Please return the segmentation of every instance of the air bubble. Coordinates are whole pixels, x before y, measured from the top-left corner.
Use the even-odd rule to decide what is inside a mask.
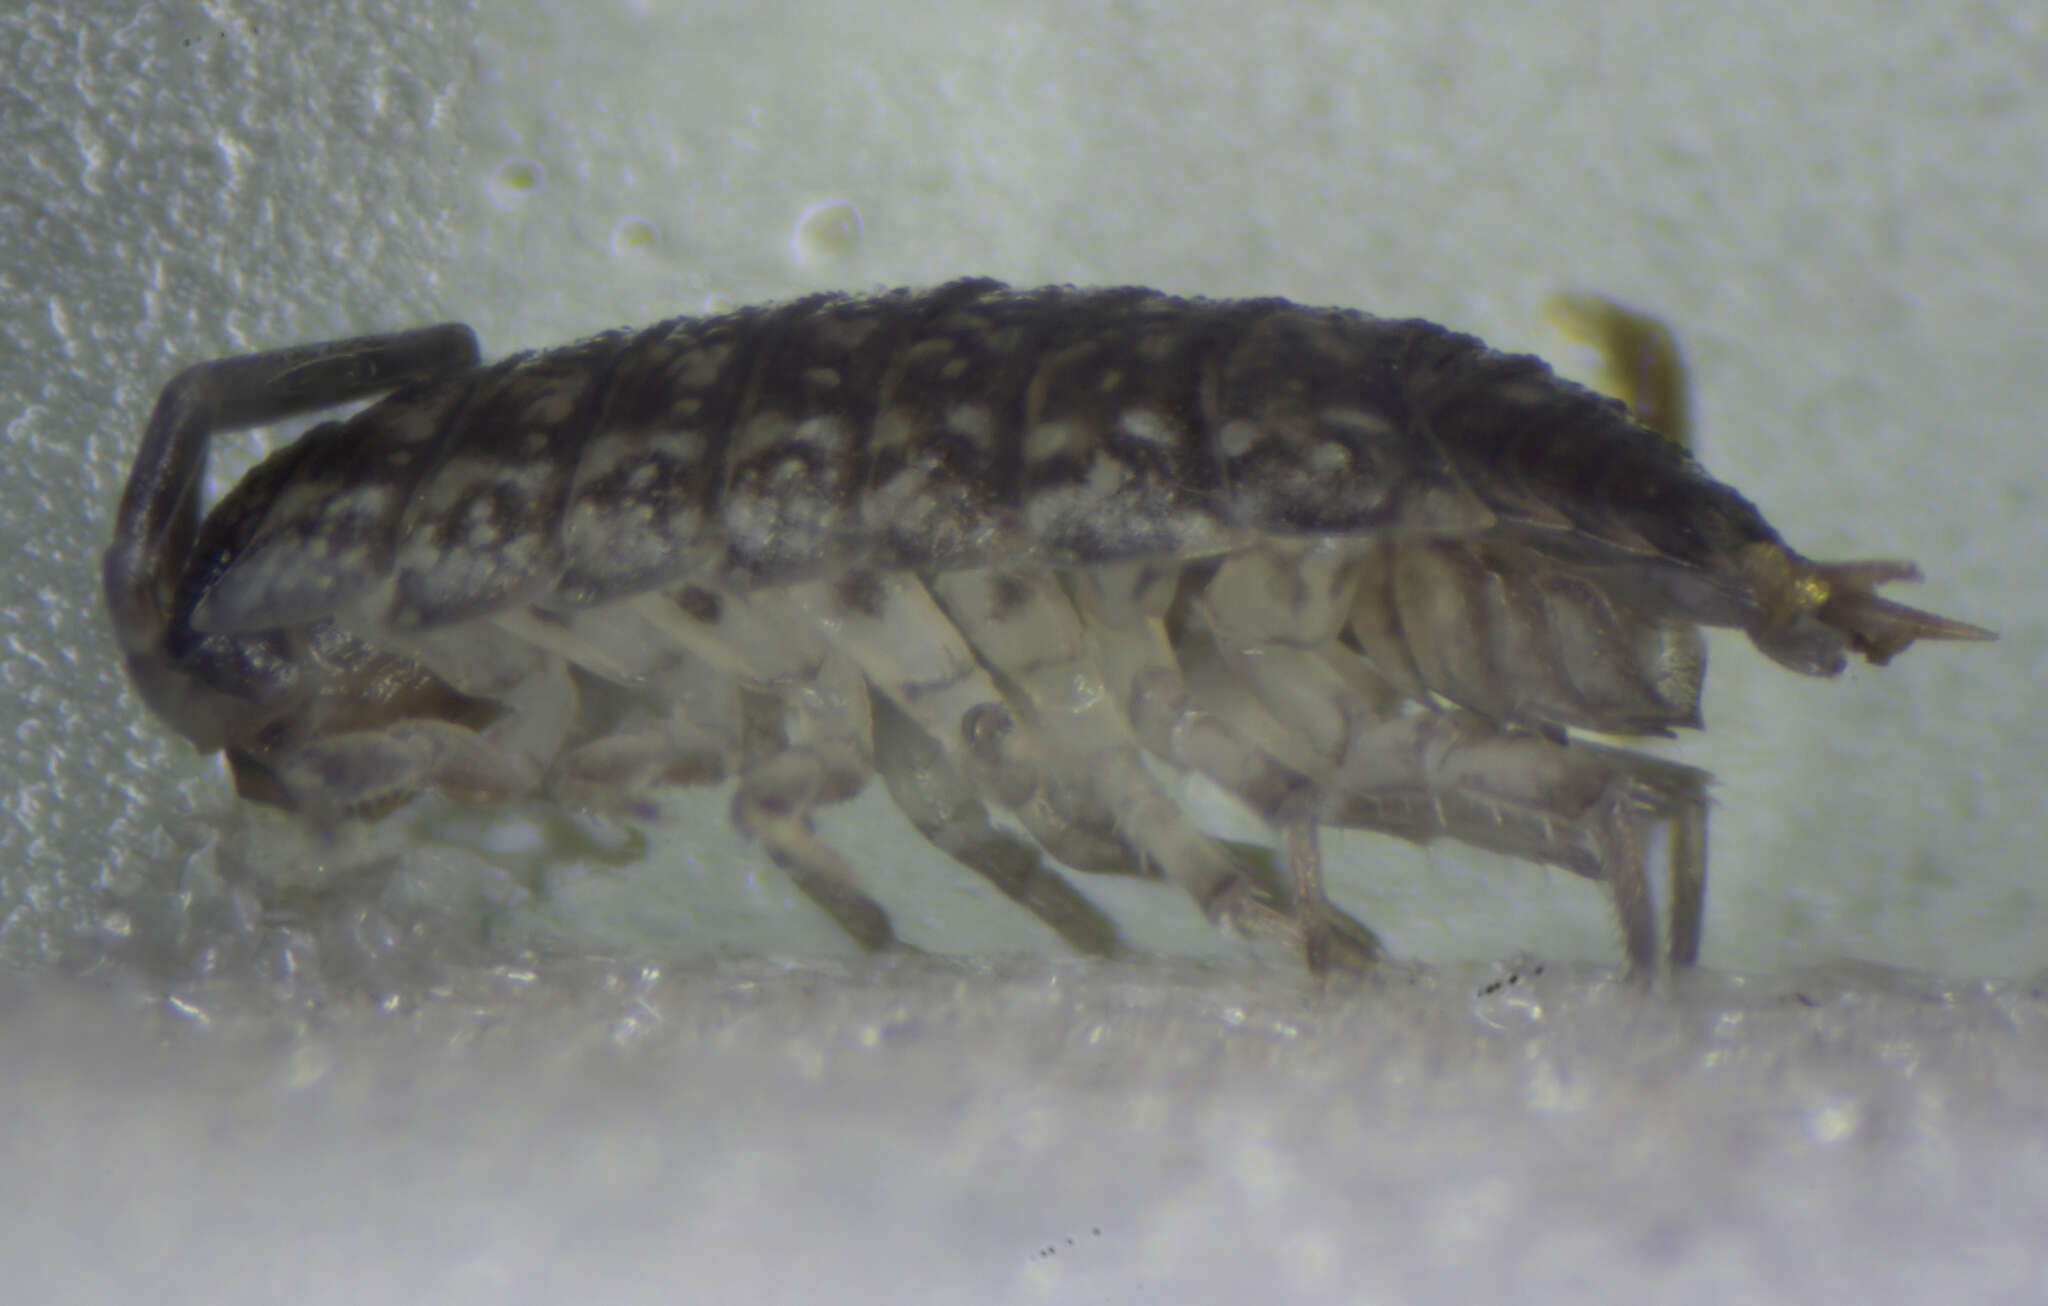
[[[853,252],[860,244],[862,232],[859,213],[851,203],[840,199],[814,204],[800,215],[791,238],[791,251],[799,263],[809,265],[837,260]]]
[[[613,228],[610,239],[610,248],[613,256],[624,256],[629,254],[650,252],[658,242],[658,234],[652,222],[636,216],[623,219]]]
[[[545,173],[538,163],[522,158],[512,158],[501,163],[491,176],[487,188],[491,201],[502,209],[516,208],[545,186]]]

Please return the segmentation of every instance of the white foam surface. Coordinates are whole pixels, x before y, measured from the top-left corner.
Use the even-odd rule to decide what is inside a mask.
[[[2035,7],[1460,5],[905,5],[413,4],[97,6],[29,2],[0,17],[12,87],[0,105],[0,418],[6,433],[0,818],[0,963],[23,977],[5,1000],[0,1147],[1,1256],[29,1300],[657,1299],[1042,1300],[2024,1300],[2041,1278],[2043,1023],[2027,977],[2041,966],[2044,719],[2040,294],[2048,231],[2048,34]],[[246,819],[218,772],[148,718],[125,685],[97,599],[97,556],[154,390],[177,366],[230,352],[458,317],[496,353],[717,304],[971,274],[1292,297],[1430,317],[1572,364],[1535,311],[1558,288],[1607,292],[1667,316],[1694,363],[1702,457],[1815,557],[1915,557],[1930,580],[1911,600],[2003,631],[1995,646],[1914,649],[1893,666],[1806,682],[1717,637],[1702,734],[1677,752],[1718,774],[1704,979],[1646,1007],[1571,962],[1611,963],[1614,933],[1595,889],[1512,861],[1355,838],[1333,860],[1333,888],[1421,970],[1320,1006],[1253,970],[870,967],[796,971],[716,958],[844,947],[725,822],[721,795],[683,802],[643,857],[527,851],[502,830],[488,859],[409,836],[383,893],[280,930],[250,906],[280,876],[313,885],[362,861]],[[873,794],[820,824],[861,859],[912,942],[982,956],[1046,946],[1044,934],[936,857]],[[1095,885],[1148,947],[1231,956],[1172,895]],[[660,958],[663,978],[577,960],[532,963],[524,950]],[[255,436],[219,450],[219,486],[254,460]],[[1485,964],[1526,951],[1545,973]]]

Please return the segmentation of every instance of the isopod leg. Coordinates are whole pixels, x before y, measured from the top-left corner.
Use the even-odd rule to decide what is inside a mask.
[[[1697,963],[1702,934],[1706,873],[1707,841],[1706,807],[1703,801],[1684,805],[1675,816],[1670,833],[1670,872],[1669,939],[1670,961],[1673,967],[1690,967]]]
[[[678,712],[666,718],[614,730],[564,751],[549,769],[546,781],[548,794],[565,805],[620,818],[655,819],[659,809],[645,796],[655,788],[719,784],[728,776],[738,744],[729,732],[710,729]]]
[[[1321,975],[1340,952],[1345,969],[1361,969],[1379,956],[1379,944],[1369,929],[1347,919],[1341,940],[1335,924],[1341,915],[1325,897],[1319,841],[1320,787],[1316,781],[1278,761],[1251,742],[1224,717],[1200,708],[1178,672],[1154,664],[1136,676],[1128,697],[1133,725],[1147,748],[1172,764],[1206,776],[1239,798],[1279,833],[1281,850],[1288,871],[1289,893],[1302,936],[1305,958],[1312,973]]]
[[[1137,765],[1136,747],[1123,721],[1114,712],[1086,646],[1081,623],[1054,577],[1043,571],[1019,574],[981,570],[943,573],[931,579],[930,594],[991,673],[999,691],[1061,737],[1077,753],[1123,748]],[[1006,803],[1048,855],[1075,869],[1097,874],[1144,874],[1144,867],[1118,834],[1114,818],[1084,774],[1061,772],[1038,775],[1033,790],[1007,795]]]
[[[150,419],[117,512],[113,543],[104,559],[103,581],[114,631],[128,654],[154,654],[165,630],[170,593],[198,530],[200,484],[211,436],[381,394],[402,385],[461,373],[478,365],[478,345],[471,329],[455,323],[408,332],[355,338],[207,362],[186,369],[165,386]]]
[[[873,730],[869,691],[857,665],[843,656],[830,652],[802,684],[784,690],[789,749],[743,776],[732,808],[738,828],[760,841],[780,867],[867,952],[901,948],[886,911],[861,888],[856,870],[845,857],[816,836],[809,816],[814,808],[851,799],[864,789],[873,771]],[[797,627],[796,619],[783,620],[778,604],[760,603],[783,627]]]
[[[1311,975],[1321,976],[1328,971],[1335,938],[1333,923],[1334,911],[1325,894],[1317,826],[1312,819],[1292,822],[1281,828],[1281,844],[1289,869],[1296,915],[1303,937],[1305,960]],[[1372,955],[1377,956],[1378,944],[1374,938]]]
[[[1223,714],[1206,710],[1181,672],[1163,623],[1174,593],[1171,578],[1155,577],[1143,568],[1101,568],[1076,578],[1077,596],[1108,679],[1143,747],[1165,760],[1210,778],[1246,803],[1280,835],[1303,952],[1312,972],[1320,974],[1333,962],[1345,969],[1361,970],[1378,958],[1381,949],[1370,929],[1339,912],[1324,895],[1318,832],[1320,782],[1266,749],[1258,734]]]
[[[1650,831],[1671,822],[1673,962],[1686,965],[1697,956],[1700,906],[1704,889],[1705,773],[1659,759],[1500,727],[1470,714],[1419,711],[1391,720],[1357,737],[1330,788],[1327,823],[1382,831],[1420,843],[1445,835],[1469,844],[1565,868],[1608,885],[1619,922],[1630,972],[1644,982],[1654,972],[1658,942],[1646,866]]]
[[[341,716],[292,723],[268,734],[228,743],[228,757],[240,794],[302,812],[317,823],[370,815],[416,793],[437,792],[458,801],[488,803],[529,799],[544,790],[544,760],[555,755],[577,712],[577,690],[561,658],[504,639],[493,644],[440,631],[421,637],[410,649],[441,679],[435,693],[410,696],[411,714],[374,724]],[[380,655],[354,660],[348,638],[330,632],[324,643],[337,684],[350,675],[366,684],[371,706],[386,707],[388,659]]]
[[[873,727],[888,732],[869,752],[899,806],[928,840],[1037,915],[1079,951],[1106,954],[1121,947],[1108,920],[1041,863],[1037,851],[994,830],[965,780],[928,757],[937,744],[884,703],[874,703]],[[823,640],[783,597],[758,592],[749,596],[697,594],[649,595],[632,602],[633,611],[671,642],[688,649],[730,675],[799,705],[816,699],[815,680],[828,654]],[[774,794],[770,782],[789,783],[793,764],[769,757],[734,810],[744,829],[771,836],[766,849],[798,882],[824,896],[821,904],[867,943],[879,944],[884,938],[875,914],[851,899],[847,865],[811,837],[801,837],[786,824],[762,826],[761,801]],[[1023,809],[1026,822],[1044,847],[1092,866],[1112,856],[1124,864],[1130,856],[1114,838],[1072,829],[1034,797]]]
[[[866,952],[879,952],[901,947],[885,910],[859,886],[857,873],[845,857],[816,836],[809,813],[846,782],[847,774],[835,771],[827,759],[810,750],[792,748],[745,774],[732,803],[732,820],[741,833],[758,843],[790,880]]]
[[[993,826],[985,806],[945,758],[938,744],[888,698],[879,695],[874,702],[877,770],[896,803],[929,842],[978,875],[1011,900],[1032,913],[1078,954],[1108,957],[1126,950],[1115,923],[1046,863],[1038,848]]]
[[[788,735],[787,748],[744,772],[732,803],[732,818],[739,831],[758,843],[790,880],[866,952],[903,948],[884,909],[860,885],[858,872],[843,855],[817,836],[811,817],[815,808],[852,799],[864,789],[872,772],[873,739],[867,687],[857,668],[845,658],[828,653],[802,681],[781,685]]]
[[[434,790],[459,801],[487,803],[510,801],[535,795],[541,784],[541,770],[519,751],[503,748],[468,728],[430,719],[407,719],[370,731],[348,732],[317,739],[280,758],[269,768],[253,768],[242,758],[231,755],[239,790],[256,781],[252,777],[273,776],[295,808],[317,822],[364,814],[391,799]],[[276,801],[279,795],[261,794],[266,800]]]
[[[1274,900],[1292,901],[1303,958],[1318,976],[1334,961],[1347,970],[1361,970],[1380,955],[1372,931],[1334,910],[1323,895],[1313,784],[1231,731],[1229,726],[1191,708],[1158,616],[1172,597],[1172,572],[1153,584],[1144,572],[1112,568],[1076,579],[1086,618],[1052,576],[951,573],[934,579],[933,589],[960,630],[998,677],[1016,686],[1039,720],[1098,757],[1122,759],[1111,766],[1142,769],[1139,744],[1174,764],[1209,775],[1247,800],[1281,835],[1290,883]],[[1049,776],[1039,795],[1050,796],[1056,809],[1083,824],[1096,820],[1095,785]],[[1160,689],[1139,703],[1128,678],[1141,665],[1136,678]],[[1108,624],[1106,607],[1121,624]]]
[[[873,740],[867,688],[856,666],[829,650],[804,616],[789,610],[785,601],[768,591],[746,596],[694,591],[641,596],[627,611],[654,636],[683,649],[718,674],[780,702],[782,719],[766,726],[776,736],[759,749],[740,748],[742,773],[730,810],[735,828],[762,848],[790,880],[866,952],[902,949],[885,909],[862,888],[853,864],[817,835],[810,816],[817,807],[848,800],[863,790],[872,772]],[[608,641],[625,646],[630,638],[620,630]]]
[[[1049,777],[1070,777],[1093,792],[1132,845],[1186,891],[1211,921],[1300,956],[1303,950],[1299,924],[1264,898],[1225,850],[1187,821],[1126,744],[1090,749],[1019,720],[958,629],[917,581],[898,572],[859,577],[859,584],[805,584],[789,591],[860,665],[870,681],[888,693],[922,729],[931,734],[982,791],[1013,807],[1040,791]]]
[[[1340,966],[1334,959],[1330,964],[1340,969],[1358,969],[1366,960],[1384,956],[1384,947],[1373,931],[1348,913],[1326,902],[1325,907],[1328,914],[1331,958],[1342,959]],[[1276,853],[1271,846],[1225,839],[1221,842],[1261,892],[1275,901],[1287,901],[1295,894],[1293,872],[1284,873],[1274,865]],[[1304,952],[1310,947],[1305,939]]]

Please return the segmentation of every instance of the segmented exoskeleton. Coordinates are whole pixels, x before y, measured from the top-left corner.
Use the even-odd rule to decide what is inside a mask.
[[[1640,735],[1699,725],[1703,625],[1733,626],[1793,670],[1833,676],[1852,650],[1880,664],[1918,638],[1978,639],[1989,633],[1876,598],[1877,584],[1915,575],[1907,563],[1815,564],[1788,549],[1749,503],[1616,403],[1438,325],[1267,301],[1191,301],[1140,289],[1015,291],[985,280],[917,292],[828,296],[616,333],[482,367],[468,328],[448,326],[203,363],[168,384],[139,451],[104,572],[113,626],[148,704],[204,750],[225,749],[240,794],[330,820],[378,812],[422,791],[486,802],[536,797],[629,814],[652,787],[739,777],[733,818],[859,941],[881,949],[894,933],[846,860],[814,835],[810,811],[858,792],[874,769],[925,836],[1091,952],[1115,949],[1117,933],[1040,856],[1086,871],[1156,870],[1186,888],[1210,918],[1300,950],[1314,967],[1369,962],[1376,940],[1323,899],[1317,829],[1324,824],[1461,840],[1562,866],[1610,885],[1632,971],[1647,975],[1658,953],[1644,861],[1656,826],[1672,825],[1671,959],[1696,960],[1706,864],[1702,772],[1573,738],[1571,730]],[[1180,813],[1141,761],[1141,751],[1211,778],[1274,826],[1289,883],[1271,887]],[[212,433],[381,394],[381,402],[279,450],[201,518],[200,475]],[[1014,811],[1036,847],[990,824],[989,801]]]

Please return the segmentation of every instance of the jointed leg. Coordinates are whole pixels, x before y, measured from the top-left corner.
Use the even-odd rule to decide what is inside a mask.
[[[802,614],[792,610],[781,595],[765,591],[746,596],[694,591],[679,595],[649,595],[631,605],[631,616],[739,683],[772,695],[782,703],[786,737],[759,760],[746,763],[730,810],[735,827],[762,847],[793,883],[867,952],[901,948],[886,911],[860,886],[857,871],[845,857],[817,836],[810,814],[816,807],[856,797],[872,773],[873,740],[867,687],[855,665],[830,649]],[[627,642],[615,634],[610,643]]]
[[[1312,972],[1321,973],[1333,960],[1347,969],[1362,969],[1381,953],[1371,930],[1335,909],[1324,894],[1318,832],[1321,786],[1319,778],[1271,751],[1272,733],[1248,727],[1245,719],[1210,709],[1185,678],[1165,631],[1164,618],[1173,597],[1171,577],[1156,577],[1142,567],[1103,568],[1077,578],[1078,601],[1093,641],[1135,733],[1146,749],[1180,767],[1207,776],[1240,799],[1278,832],[1305,955]]]
[[[874,699],[877,770],[898,806],[928,841],[983,878],[1004,895],[1031,912],[1079,954],[1111,957],[1125,951],[1115,923],[1046,863],[1039,847],[995,828],[975,791],[946,759],[938,744],[887,697]]]
[[[1082,692],[1074,702],[1080,715],[1066,718],[1057,733],[1020,720],[952,622],[915,579],[895,573],[857,577],[858,582],[793,586],[791,596],[834,632],[836,644],[859,662],[868,679],[886,692],[955,759],[979,789],[1010,805],[1028,798],[1051,776],[1072,775],[1092,789],[1133,846],[1183,888],[1211,920],[1300,954],[1303,941],[1298,923],[1261,897],[1243,871],[1216,842],[1192,827],[1137,760],[1128,742],[1090,749],[1082,730],[1121,719],[1111,703],[1103,702],[1098,716],[1085,706],[1102,695]]]
[[[1377,830],[1420,842],[1446,835],[1470,844],[1553,865],[1609,884],[1632,974],[1646,979],[1656,967],[1656,930],[1645,865],[1650,832],[1661,823],[1672,823],[1671,954],[1677,965],[1696,960],[1704,879],[1706,775],[1695,769],[1637,754],[1503,728],[1469,714],[1417,711],[1384,723],[1356,739],[1330,787],[1325,823]]]

